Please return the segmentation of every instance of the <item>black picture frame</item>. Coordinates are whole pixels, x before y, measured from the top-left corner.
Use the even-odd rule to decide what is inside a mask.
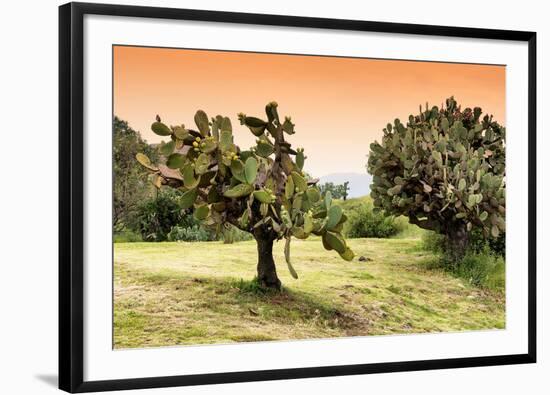
[[[536,33],[532,32],[362,21],[213,11],[82,3],[69,3],[59,7],[59,388],[72,393],[83,392],[147,388],[288,379],[409,371],[530,363],[536,362]],[[528,353],[522,354],[380,363],[270,370],[139,378],[99,381],[84,381],[83,326],[84,309],[83,300],[84,272],[83,267],[84,197],[83,193],[84,177],[83,159],[84,147],[83,124],[83,19],[86,14],[248,24],[288,27],[298,27],[468,38],[519,41],[528,43],[528,249]]]

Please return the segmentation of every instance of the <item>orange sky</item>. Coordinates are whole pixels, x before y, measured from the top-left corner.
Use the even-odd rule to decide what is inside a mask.
[[[307,157],[305,169],[315,177],[338,172],[364,173],[369,144],[380,137],[384,126],[397,117],[405,122],[409,114],[418,112],[418,104],[440,105],[451,94],[464,106],[477,106],[494,115],[496,120],[505,124],[505,66],[496,66],[309,56],[114,46],[114,114],[125,120],[149,142],[158,142],[162,139],[150,131],[150,125],[158,113],[166,124],[182,124],[194,128],[193,117],[197,109],[203,109],[210,117],[219,114],[231,117],[236,143],[244,149],[254,144],[254,136],[237,121],[237,112],[265,118],[264,108],[266,103],[274,100],[278,102],[280,116],[291,115],[297,133],[287,139],[296,147],[304,147]]]

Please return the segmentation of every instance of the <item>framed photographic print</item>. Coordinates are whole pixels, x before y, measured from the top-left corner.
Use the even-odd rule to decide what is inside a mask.
[[[62,390],[80,392],[528,363],[536,361],[536,201],[535,168],[536,34],[528,32],[99,4],[71,3],[60,7],[59,59],[60,103],[60,262],[59,383]]]

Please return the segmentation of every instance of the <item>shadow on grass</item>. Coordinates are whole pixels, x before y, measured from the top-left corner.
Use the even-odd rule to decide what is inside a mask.
[[[132,279],[147,286],[148,292],[156,292],[164,294],[163,303],[179,303],[183,301],[193,301],[193,308],[197,311],[214,313],[220,316],[234,316],[236,311],[245,313],[247,317],[267,323],[271,322],[279,325],[306,324],[329,329],[350,329],[364,326],[365,322],[354,314],[347,311],[343,303],[332,300],[324,299],[319,296],[285,287],[280,291],[262,287],[256,279],[250,280],[239,279],[228,277],[193,277],[180,272],[164,271],[159,273],[141,272],[135,271],[123,273],[126,276],[130,275]]]

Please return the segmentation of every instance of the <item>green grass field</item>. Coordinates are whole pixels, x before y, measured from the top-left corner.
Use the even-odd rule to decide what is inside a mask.
[[[336,253],[325,251],[319,239],[292,240],[292,259],[300,279],[294,280],[288,273],[283,255],[283,242],[278,242],[274,248],[278,271],[285,290],[281,293],[263,292],[255,286],[256,245],[254,241],[225,244],[220,242],[182,243],[115,243],[115,279],[114,334],[115,348],[123,348],[296,339],[473,330],[505,328],[505,292],[477,288],[445,272],[433,269],[434,256],[418,248],[419,240],[414,235],[409,238],[377,239],[352,239],[347,242],[357,255],[352,262],[342,261]],[[368,260],[360,263],[358,256],[365,256]]]

